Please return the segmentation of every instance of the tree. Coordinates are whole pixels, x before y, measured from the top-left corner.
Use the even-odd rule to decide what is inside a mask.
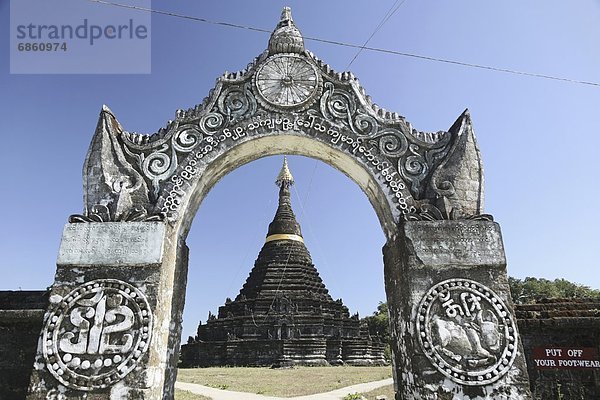
[[[388,308],[387,303],[383,302],[379,302],[377,309],[372,316],[368,316],[363,318],[363,322],[367,325],[369,332],[372,337],[377,337],[383,342],[388,342],[390,337],[389,330],[389,323]]]
[[[381,342],[386,344],[384,352],[384,356],[388,361],[391,360],[390,337],[389,316],[387,302],[379,302],[377,309],[373,314],[362,319],[362,322],[366,324],[370,335],[374,338],[378,338]]]
[[[527,277],[523,280],[511,277],[509,277],[509,284],[513,302],[517,304],[534,303],[544,298],[564,298],[568,299],[579,298],[585,298],[600,299],[600,290],[592,289],[587,286],[571,282],[564,279],[556,279],[553,281],[542,278]]]

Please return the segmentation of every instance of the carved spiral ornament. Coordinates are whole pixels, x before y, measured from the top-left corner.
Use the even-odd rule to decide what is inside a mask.
[[[472,386],[487,385],[500,379],[511,367],[517,354],[517,345],[518,339],[515,321],[511,313],[499,296],[483,284],[467,279],[449,279],[433,286],[423,297],[418,307],[416,325],[419,341],[424,354],[439,372],[459,384]]]
[[[50,310],[43,332],[43,353],[48,371],[65,386],[78,390],[87,391],[109,387],[129,374],[148,350],[152,328],[152,313],[146,297],[140,290],[125,282],[113,279],[99,279],[82,284],[68,294]]]

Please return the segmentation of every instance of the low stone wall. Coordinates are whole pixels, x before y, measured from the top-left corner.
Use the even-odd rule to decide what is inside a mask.
[[[48,304],[48,296],[46,291],[2,291],[0,295],[0,399],[7,400],[18,400],[25,399],[26,392],[34,360],[39,335],[41,330],[44,312]]]
[[[281,357],[283,345],[283,341],[279,340],[271,340],[225,341],[207,343],[203,342],[188,344],[182,346],[182,354],[180,362],[181,366],[188,368],[193,367],[230,366],[270,366],[277,363]]]
[[[532,359],[534,347],[542,347],[595,348],[600,350],[600,301],[552,299],[536,303],[516,306],[517,318],[527,362],[532,392],[536,400],[556,399],[565,400],[577,400],[600,399],[600,369],[537,369]]]

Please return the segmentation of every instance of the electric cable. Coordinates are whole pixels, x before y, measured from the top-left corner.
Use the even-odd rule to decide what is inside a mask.
[[[406,57],[466,67],[531,77],[577,84],[600,87],[600,83],[591,81],[587,81],[531,72],[516,70],[505,68],[467,62],[422,55],[375,47],[363,46],[344,42],[313,37],[303,36],[304,39],[307,40],[351,48],[361,49],[376,52]],[[219,21],[213,21],[208,19],[170,12],[135,6],[128,5],[102,0],[88,0],[88,1],[101,4],[147,12],[191,20],[216,25],[272,34],[272,30],[237,24]]]
[[[307,228],[310,236],[314,238],[315,245],[317,249],[317,253],[321,254],[323,265],[325,266],[325,270],[332,272],[336,270],[330,266],[326,254],[321,245],[321,241],[317,236],[312,228],[312,224],[306,211],[302,203],[299,192],[295,186],[293,190],[300,205],[300,209],[304,224],[305,228]],[[338,286],[336,281],[332,279],[328,284],[330,288],[334,288],[338,293],[342,292]]]
[[[400,0],[396,0],[396,1],[388,11],[384,17],[361,47],[356,53],[352,59],[346,67],[347,71],[358,57],[374,36],[385,24],[398,10],[407,0],[403,0],[398,4]]]

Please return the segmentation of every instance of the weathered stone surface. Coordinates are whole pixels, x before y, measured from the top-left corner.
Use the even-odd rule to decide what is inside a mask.
[[[448,156],[442,162],[439,168],[433,172],[430,184],[427,189],[429,199],[446,199],[443,204],[438,201],[434,201],[437,207],[446,215],[453,213],[459,216],[477,215],[483,212],[484,206],[484,182],[483,165],[480,152],[473,130],[469,113],[466,110],[450,129],[456,136],[453,147]]]
[[[149,196],[147,185],[142,176],[126,159],[123,148],[119,144],[118,137],[112,133],[122,129],[118,121],[110,116],[110,111],[107,106],[103,106],[101,115],[104,118],[99,118],[95,134],[90,145],[84,166],[84,215],[89,216],[100,213],[96,209],[105,210],[107,215],[102,217],[102,221],[120,221],[133,211],[148,210]]]
[[[146,295],[136,287],[124,281],[115,279],[96,279],[85,283],[76,287],[60,301],[54,297],[42,333],[43,341],[42,350],[47,369],[62,385],[71,389],[83,391],[93,391],[109,387],[126,377],[138,364],[147,351],[153,329],[153,316]]]
[[[516,305],[516,313],[523,343],[524,351],[527,360],[531,389],[536,400],[555,399],[569,400],[596,399],[600,398],[600,382],[598,369],[538,369],[533,361],[533,347],[557,347],[580,348],[588,347],[598,348],[600,341],[600,301],[596,300],[574,299],[553,299],[534,304]]]
[[[30,377],[35,355],[37,341],[42,324],[43,314],[48,302],[48,293],[44,291],[9,291],[0,293],[0,399],[7,400],[21,400],[25,399],[27,387]]]
[[[550,343],[566,347],[592,347],[600,343],[600,305],[597,301],[565,299],[545,300],[537,304],[524,304],[515,306],[516,315],[528,367],[533,398],[541,400],[560,398],[567,400],[594,399],[600,397],[600,384],[596,378],[596,372],[587,370],[538,370],[530,359],[534,346],[545,346]],[[47,305],[48,293],[43,291],[0,292],[0,399],[13,400],[21,400],[25,398],[28,382],[35,353],[38,335],[42,325],[44,309]],[[333,349],[327,348],[327,359],[333,359],[338,356],[341,363],[341,354],[333,354],[341,348],[335,345]],[[262,349],[262,354],[269,356],[271,349],[265,342],[252,350]],[[228,352],[235,355],[249,354],[238,350],[231,346]],[[281,341],[270,341],[268,342],[282,347]],[[217,348],[218,354],[224,354]]]
[[[408,222],[401,227],[398,236],[384,247],[384,257],[386,288],[393,337],[394,369],[397,385],[396,400],[415,399],[437,399],[452,394],[453,398],[478,399],[530,399],[527,371],[521,344],[514,322],[514,314],[508,286],[501,235],[497,224],[484,221],[459,221],[425,222]],[[469,379],[469,374],[475,374],[476,380]]]
[[[185,269],[179,263],[165,264],[164,259],[174,260],[173,249],[170,249],[171,255],[163,254],[163,264],[133,265],[119,264],[120,259],[112,258],[114,264],[74,265],[58,265],[55,281],[50,291],[50,305],[44,316],[43,328],[40,336],[27,398],[31,400],[45,399],[60,389],[67,399],[89,398],[100,399],[117,398],[140,399],[163,399],[163,393],[171,393],[178,350],[181,325],[182,297],[185,292],[185,277],[174,277],[175,266],[185,273]],[[184,246],[177,258],[182,263],[188,263]],[[152,227],[164,232],[165,226],[160,223],[150,223]],[[81,379],[72,382],[73,373],[80,373]],[[168,248],[163,240],[158,246]],[[99,372],[90,371],[93,366]],[[95,223],[78,225],[101,225]]]
[[[67,224],[64,229],[57,261],[57,265],[112,265],[135,266],[156,265],[161,263],[163,254],[163,244],[165,233],[164,222],[127,222],[109,223],[87,223]]]
[[[404,231],[407,244],[411,250],[412,263],[430,266],[437,266],[441,268],[455,265],[468,266],[491,265],[489,266],[505,265],[506,263],[501,234],[498,224],[481,221],[463,221],[457,222],[437,221],[423,221],[419,224],[409,223],[404,225]]]
[[[321,159],[342,171],[359,185],[372,203],[387,237],[391,237],[399,221],[441,206],[441,219],[481,213],[483,209],[483,171],[468,112],[464,112],[447,131],[423,132],[417,130],[402,116],[385,110],[374,104],[357,79],[349,72],[339,73],[305,49],[302,38],[287,9],[271,38],[268,49],[260,55],[243,71],[223,75],[203,103],[187,110],[178,110],[174,120],[153,135],[143,135],[126,131],[107,107],[103,108],[84,168],[85,217],[112,221],[127,220],[130,212],[154,215],[160,213],[172,222],[181,221],[187,230],[193,213],[207,190],[229,171],[245,163],[269,154],[299,154]]]

